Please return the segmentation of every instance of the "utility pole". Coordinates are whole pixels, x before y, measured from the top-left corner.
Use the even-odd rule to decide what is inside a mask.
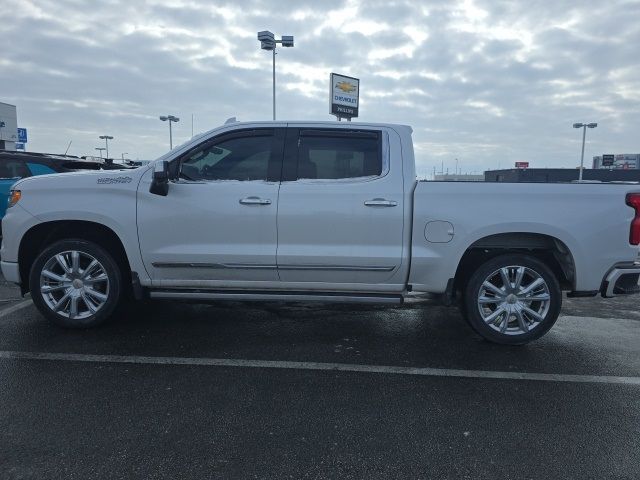
[[[266,50],[272,50],[272,96],[273,120],[276,120],[276,46],[279,42],[284,47],[294,47],[294,36],[282,36],[280,40],[276,40],[275,35],[269,31],[259,31],[257,37],[261,44],[261,49]]]
[[[583,128],[582,144],[581,153],[581,160],[579,174],[579,182],[582,182],[583,178],[584,160],[585,141],[586,137],[586,128],[596,128],[598,124],[596,123],[574,123],[572,128]]]
[[[98,137],[101,139],[104,139],[105,141],[106,158],[108,159],[109,157],[108,145],[108,141],[113,139],[115,137],[107,135],[106,135],[102,135]]]
[[[169,123],[170,144],[170,150],[172,150],[172,123],[175,122],[179,122],[179,118],[172,115],[169,115],[165,116],[161,116],[158,118],[162,121],[168,121]]]

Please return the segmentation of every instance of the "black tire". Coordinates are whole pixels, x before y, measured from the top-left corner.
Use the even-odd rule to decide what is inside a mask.
[[[535,257],[519,254],[506,254],[491,259],[479,266],[465,285],[462,303],[463,316],[472,328],[485,339],[495,343],[509,345],[523,345],[541,337],[554,325],[560,313],[562,301],[562,293],[558,280],[550,268]],[[484,304],[482,312],[478,302],[501,298],[484,286],[485,280],[489,279],[489,283],[502,283],[501,289],[505,289],[504,296],[509,292],[515,292],[517,269],[508,267],[524,267],[522,280],[531,279],[530,285],[537,281],[536,275],[543,280],[544,284],[534,289],[533,299],[549,297],[548,302],[529,299],[526,294],[508,295],[503,303],[495,302]],[[515,280],[507,287],[499,271],[506,266],[508,278]],[[498,311],[501,306],[514,309],[512,313]],[[488,320],[495,313],[497,322],[486,322],[483,313]],[[517,308],[520,314],[514,313]],[[528,309],[523,312],[522,307]],[[537,316],[529,312],[534,311]]]
[[[122,291],[122,272],[111,254],[102,247],[92,242],[79,239],[68,239],[58,241],[40,253],[35,260],[32,266],[29,277],[29,285],[33,302],[45,318],[60,326],[67,328],[88,328],[97,326],[108,320],[121,301]],[[65,302],[62,297],[70,292],[69,287],[63,287],[63,282],[51,280],[53,286],[61,286],[53,293],[43,293],[41,286],[41,276],[45,265],[52,265],[59,276],[65,270],[60,263],[54,263],[55,256],[61,253],[66,260],[71,259],[74,251],[79,252],[77,273],[70,271],[65,278],[79,278],[86,270],[92,258],[98,262],[98,267],[94,267],[93,272],[104,272],[94,277],[89,275],[87,283],[77,289],[73,286],[71,294],[58,312],[49,305],[57,300]],[[72,315],[71,302],[71,297],[77,297],[84,294],[86,301],[81,297],[76,302],[76,315]],[[107,300],[97,299],[92,295],[100,295]],[[64,312],[65,305],[69,306],[69,314]],[[104,276],[107,280],[95,280]],[[79,312],[84,304],[84,312]],[[47,268],[47,272],[53,272]],[[64,286],[69,282],[65,281]],[[97,303],[101,304],[96,308]]]

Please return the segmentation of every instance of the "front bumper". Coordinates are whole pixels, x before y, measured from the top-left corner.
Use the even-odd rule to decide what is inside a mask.
[[[605,277],[602,284],[601,291],[602,296],[606,298],[620,295],[635,294],[640,293],[640,263],[635,262],[626,264],[620,264],[611,269]]]

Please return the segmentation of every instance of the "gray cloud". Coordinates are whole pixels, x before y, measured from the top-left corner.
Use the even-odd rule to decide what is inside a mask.
[[[255,34],[262,29],[296,36],[296,48],[278,50],[278,117],[285,119],[333,119],[328,114],[328,75],[332,70],[361,78],[361,120],[412,124],[420,174],[424,176],[443,161],[452,169],[456,157],[465,171],[512,165],[514,161],[527,160],[534,166],[576,166],[581,135],[570,127],[573,121],[598,121],[599,128],[589,132],[587,156],[608,152],[640,152],[637,128],[640,118],[640,2],[503,1],[417,2],[385,0],[295,1],[215,1],[178,0],[145,2],[61,0],[6,0],[0,16],[0,34],[10,42],[0,58],[1,101],[17,104],[20,125],[29,128],[31,150],[61,152],[72,139],[71,154],[89,154],[99,143],[97,136],[106,132],[116,137],[110,149],[117,155],[125,150],[134,158],[154,158],[167,150],[167,127],[156,116],[169,113],[182,117],[174,132],[177,142],[191,137],[191,114],[195,115],[195,131],[208,130],[234,115],[243,120],[271,118],[270,54],[259,49]]]

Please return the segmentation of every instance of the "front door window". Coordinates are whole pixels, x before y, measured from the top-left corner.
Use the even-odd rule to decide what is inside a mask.
[[[209,144],[202,149],[191,154],[182,161],[180,177],[186,180],[203,180],[207,181],[224,180],[250,181],[255,180],[267,180],[272,155],[274,136],[269,134],[262,136],[237,137]]]

